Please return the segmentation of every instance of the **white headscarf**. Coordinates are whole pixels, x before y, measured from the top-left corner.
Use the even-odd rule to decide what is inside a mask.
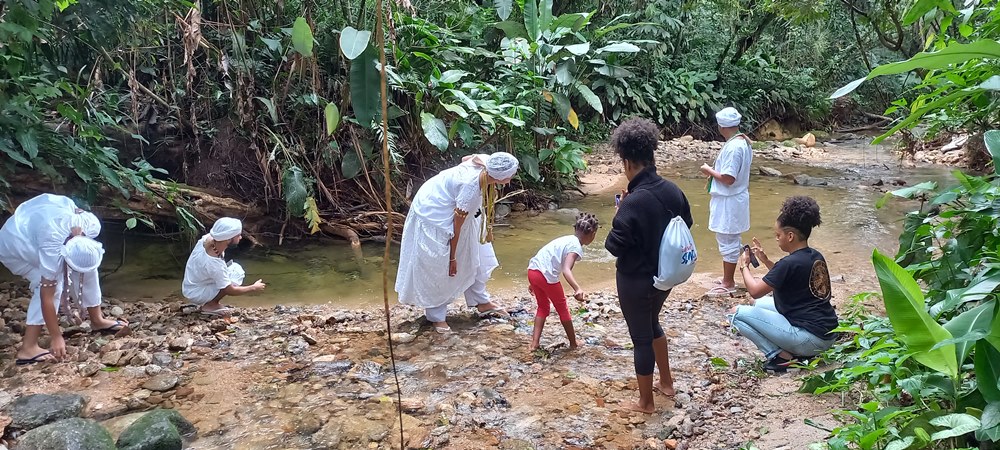
[[[102,227],[100,220],[93,214],[87,211],[83,211],[78,213],[74,213],[70,220],[71,227],[77,227],[81,228],[85,236],[94,239],[100,234]]]
[[[210,235],[214,241],[227,241],[234,238],[242,233],[242,222],[238,219],[225,217],[217,220],[210,231]]]
[[[104,249],[101,243],[91,238],[84,236],[77,236],[70,239],[63,247],[62,253],[68,266],[75,272],[85,273],[89,273],[97,270],[103,260]]]
[[[716,115],[717,121],[720,127],[727,128],[739,126],[742,117],[736,109],[731,107],[727,107],[719,111]]]
[[[485,162],[485,165],[488,175],[497,180],[505,180],[513,177],[516,173],[518,169],[519,163],[516,157],[509,153],[505,152],[497,152],[488,156]]]

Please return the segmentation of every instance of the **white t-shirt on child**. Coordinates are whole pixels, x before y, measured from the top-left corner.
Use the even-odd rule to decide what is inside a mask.
[[[530,260],[528,268],[540,271],[545,277],[547,282],[551,284],[559,283],[559,278],[561,274],[563,260],[571,253],[576,253],[581,259],[583,256],[583,248],[578,238],[574,235],[568,235],[556,239],[543,246],[534,257]]]

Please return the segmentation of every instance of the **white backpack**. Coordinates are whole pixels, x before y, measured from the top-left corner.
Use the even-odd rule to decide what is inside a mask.
[[[693,274],[697,257],[697,253],[693,237],[688,226],[681,216],[675,216],[664,230],[661,240],[659,252],[658,274],[652,278],[654,287],[665,292],[685,281]]]

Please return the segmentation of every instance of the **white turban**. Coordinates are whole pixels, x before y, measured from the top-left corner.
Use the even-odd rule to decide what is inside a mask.
[[[83,236],[78,236],[69,240],[63,247],[63,255],[68,266],[74,271],[82,273],[89,273],[97,270],[103,260],[104,249],[101,243],[91,238]]]
[[[742,117],[736,109],[731,107],[728,107],[723,109],[716,114],[717,121],[719,126],[725,128],[735,127],[739,125]]]
[[[95,238],[100,234],[102,226],[100,220],[93,214],[87,211],[83,211],[78,213],[74,213],[70,220],[71,226],[72,228],[78,227],[82,229],[84,235],[91,238]]]
[[[486,169],[489,176],[497,180],[505,180],[511,178],[516,174],[519,164],[518,159],[511,154],[506,152],[497,152],[488,156],[485,163]]]
[[[213,240],[218,241],[227,241],[234,238],[242,233],[242,222],[238,219],[226,217],[217,220],[211,229],[210,234]]]

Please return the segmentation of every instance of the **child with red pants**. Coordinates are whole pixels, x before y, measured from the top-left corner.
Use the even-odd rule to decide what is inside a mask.
[[[550,304],[554,305],[565,330],[570,344],[570,349],[575,349],[577,345],[572,319],[568,308],[564,291],[559,279],[561,273],[574,291],[574,297],[579,301],[584,300],[584,292],[576,281],[572,272],[575,262],[583,256],[582,246],[588,245],[594,241],[599,224],[594,214],[580,213],[574,226],[575,233],[555,239],[544,246],[530,261],[528,268],[529,289],[535,297],[538,307],[535,317],[533,335],[529,351],[535,351],[538,347],[545,321],[550,313]]]

